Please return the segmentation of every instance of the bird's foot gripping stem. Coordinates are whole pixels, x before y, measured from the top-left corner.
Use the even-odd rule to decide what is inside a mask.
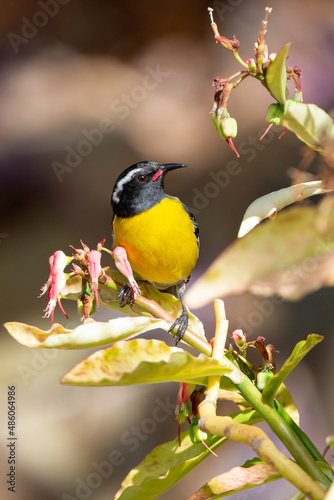
[[[116,266],[121,273],[128,279],[129,283],[124,285],[121,291],[117,296],[117,300],[120,299],[120,306],[123,307],[128,304],[133,305],[137,296],[141,295],[142,293],[139,286],[134,278],[132,269],[130,264],[127,258],[127,254],[125,248],[119,246],[114,249],[113,252],[114,257]]]
[[[184,309],[181,314],[172,324],[168,331],[171,332],[178,326],[178,331],[176,337],[175,345],[177,345],[179,341],[183,338],[184,334],[187,329],[189,320],[187,311]]]
[[[169,332],[173,332],[171,331],[178,326],[178,330],[177,332],[175,345],[179,344],[178,343],[183,337],[188,327],[189,318],[188,313],[183,301],[183,297],[185,290],[185,284],[184,284],[179,288],[178,293],[178,297],[181,303],[182,309],[182,311],[179,317],[175,319],[175,320],[172,324],[169,329]]]
[[[119,302],[120,307],[123,307],[128,304],[132,306],[134,305],[135,299],[133,290],[129,284],[125,284],[120,291],[115,299],[120,300],[120,304]]]

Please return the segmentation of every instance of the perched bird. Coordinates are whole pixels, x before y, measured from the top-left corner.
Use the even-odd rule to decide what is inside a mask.
[[[150,161],[142,161],[131,166],[121,173],[116,181],[112,194],[111,202],[113,210],[113,246],[116,265],[129,280],[129,284],[125,285],[119,295],[121,307],[129,303],[133,304],[136,295],[140,294],[140,290],[132,274],[131,269],[139,282],[144,281],[163,291],[172,293],[180,300],[182,307],[182,314],[172,323],[169,332],[178,326],[176,344],[181,340],[188,325],[188,314],[183,301],[185,286],[188,281],[197,261],[199,253],[199,234],[198,225],[193,216],[182,202],[178,198],[167,195],[164,191],[164,177],[168,172],[188,165],[171,163],[167,164],[161,164]]]

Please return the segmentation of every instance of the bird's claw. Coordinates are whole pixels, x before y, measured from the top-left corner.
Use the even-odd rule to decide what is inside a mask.
[[[178,330],[177,332],[175,345],[177,345],[182,338],[183,338],[184,334],[188,327],[188,323],[189,319],[187,311],[184,310],[178,318],[173,322],[168,331],[169,333],[173,331],[178,325]]]
[[[125,305],[129,305],[133,306],[135,302],[135,300],[137,296],[142,294],[142,293],[138,285],[134,279],[134,285],[132,282],[132,285],[128,284],[123,285],[122,289],[121,290],[118,294],[116,298],[116,299],[121,301],[119,302],[120,307],[124,307]]]
[[[125,284],[119,293],[116,298],[118,301],[120,298],[120,304],[119,302],[120,307],[124,307],[124,306],[129,304],[132,306],[134,303],[134,294],[132,289],[130,285],[129,284]]]

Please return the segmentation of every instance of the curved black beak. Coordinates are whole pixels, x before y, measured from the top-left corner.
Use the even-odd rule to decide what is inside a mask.
[[[155,181],[162,176],[164,177],[169,171],[179,168],[185,167],[189,167],[188,165],[173,163],[170,163],[166,164],[160,164],[158,169],[156,173],[154,175],[152,179],[154,181]]]
[[[166,164],[162,164],[161,166],[164,173],[166,173],[172,170],[185,167],[191,168],[188,165],[175,163],[168,163]]]

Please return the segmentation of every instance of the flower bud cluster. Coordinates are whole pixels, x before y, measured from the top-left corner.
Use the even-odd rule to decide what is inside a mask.
[[[238,329],[232,333],[232,338],[237,347],[237,351],[232,349],[232,346],[230,346],[229,354],[233,359],[237,361],[240,367],[260,390],[262,391],[275,373],[275,363],[273,357],[273,353],[276,351],[273,345],[269,344],[265,345],[265,337],[257,337],[256,341],[247,342],[246,335],[242,330]],[[259,367],[253,365],[246,359],[248,347],[255,347],[262,358],[262,363]]]
[[[51,317],[52,326],[54,322],[54,313],[57,303],[65,316],[68,317],[61,303],[61,297],[66,285],[67,280],[74,275],[80,276],[82,280],[82,292],[78,299],[78,308],[83,320],[88,319],[95,311],[99,306],[98,289],[98,283],[103,271],[101,267],[101,250],[106,239],[104,238],[97,246],[97,250],[90,250],[88,246],[81,242],[82,248],[78,249],[71,247],[74,251],[73,256],[66,256],[64,252],[60,251],[56,251],[49,259],[50,269],[50,274],[48,280],[41,289],[40,297],[47,292],[47,304],[44,317]],[[72,271],[68,273],[64,272],[65,267],[74,260],[77,260],[82,266],[72,262]]]
[[[282,69],[282,53],[284,49],[284,61],[287,52],[285,47],[279,54],[274,52],[270,53],[265,38],[267,30],[269,15],[273,9],[266,7],[265,14],[257,40],[254,45],[254,56],[244,61],[238,53],[240,43],[235,37],[231,40],[221,35],[213,18],[213,8],[208,8],[211,21],[211,26],[214,32],[216,42],[221,44],[233,53],[233,55],[244,68],[227,78],[216,77],[212,83],[216,88],[212,112],[212,119],[215,129],[237,155],[240,157],[232,141],[237,136],[237,123],[235,118],[230,117],[226,106],[232,88],[236,88],[243,80],[250,76],[259,80],[275,99],[279,100],[268,107],[266,119],[269,125],[260,139],[264,137],[273,125],[280,126],[283,121],[284,112],[291,101],[287,101],[284,108],[285,99],[283,97],[284,91],[288,96],[287,83],[291,79],[295,85],[295,94],[292,101],[302,102],[301,77],[302,70],[298,65],[293,68],[286,68],[286,84],[285,80],[285,68]],[[231,82],[236,79],[235,83]],[[286,129],[281,135],[285,133]]]

